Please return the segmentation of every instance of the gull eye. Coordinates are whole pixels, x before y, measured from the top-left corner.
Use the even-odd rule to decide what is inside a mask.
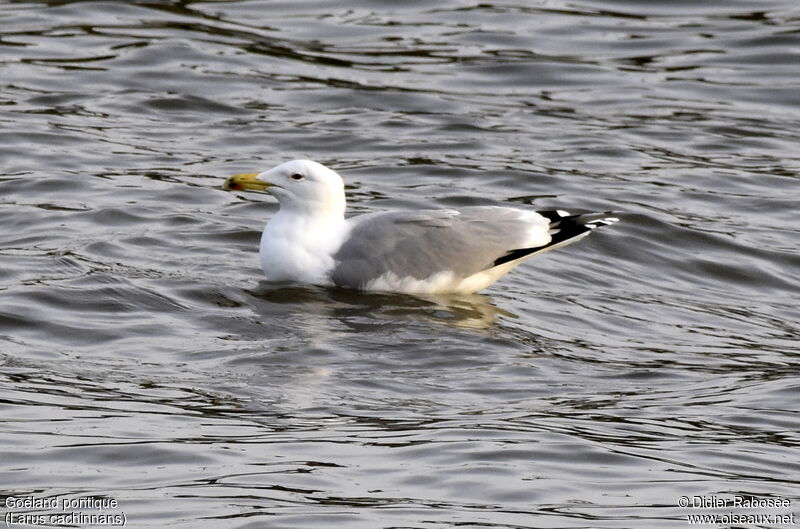
[[[303,175],[298,173],[293,173],[290,178],[297,181],[305,179]]]

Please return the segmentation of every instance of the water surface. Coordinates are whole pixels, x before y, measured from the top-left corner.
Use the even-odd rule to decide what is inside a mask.
[[[0,6],[0,428],[2,497],[115,498],[129,526],[213,528],[682,527],[688,514],[724,514],[732,510],[680,507],[680,496],[731,498],[738,495],[789,499],[791,508],[732,512],[799,515],[800,415],[797,209],[800,168],[800,10],[789,0],[509,2],[285,2],[236,0],[213,2],[8,2]],[[571,247],[536,258],[477,296],[438,299],[265,283],[257,264],[259,230],[278,207],[269,197],[223,191],[220,184],[229,173],[262,170],[297,156],[317,159],[345,176],[352,213],[483,204],[621,212],[622,221]]]

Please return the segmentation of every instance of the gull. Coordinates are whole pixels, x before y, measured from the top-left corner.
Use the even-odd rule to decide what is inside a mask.
[[[262,235],[259,254],[262,267],[268,281],[305,283],[323,286],[417,294],[470,294],[486,288],[521,263],[538,254],[576,242],[597,228],[618,221],[610,212],[573,215],[563,210],[536,211],[502,206],[479,206],[449,209],[378,212],[345,217],[346,200],[343,179],[334,171],[312,160],[292,160],[263,172],[233,175],[226,180],[224,187],[230,190],[267,191],[277,198],[280,210],[267,223]]]

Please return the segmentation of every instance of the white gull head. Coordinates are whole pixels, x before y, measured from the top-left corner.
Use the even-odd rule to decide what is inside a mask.
[[[258,174],[256,178],[268,186],[268,191],[277,198],[282,209],[292,213],[316,217],[337,218],[343,218],[345,209],[345,201],[344,184],[340,176],[334,171],[316,162],[309,160],[293,160],[279,165],[267,171]]]

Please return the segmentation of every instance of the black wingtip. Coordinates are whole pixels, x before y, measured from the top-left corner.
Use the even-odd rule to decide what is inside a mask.
[[[539,247],[515,249],[508,252],[494,261],[493,266],[497,266],[533,254],[569,244],[574,239],[581,238],[593,230],[600,227],[610,225],[620,220],[617,212],[610,211],[602,213],[594,213],[573,215],[564,210],[548,210],[536,212],[550,220],[549,230],[551,237],[551,241],[545,245]]]

